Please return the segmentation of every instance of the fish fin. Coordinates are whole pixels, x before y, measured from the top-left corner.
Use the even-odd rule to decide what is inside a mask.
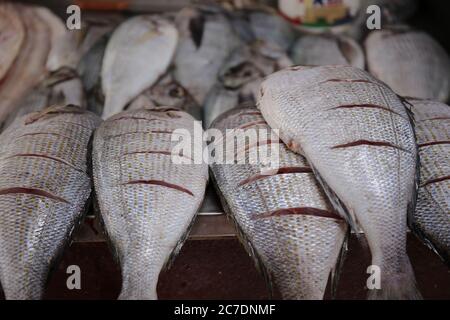
[[[382,288],[369,290],[368,297],[369,300],[421,300],[423,299],[418,289],[413,274],[412,276],[412,271],[409,273],[403,273],[392,275],[386,276],[383,280]]]
[[[348,209],[345,205],[328,185],[325,181],[321,176],[317,169],[308,161],[309,164],[317,180],[322,187],[329,200],[331,204],[334,208],[347,222],[355,233],[358,234],[361,229],[358,224],[356,217],[352,211]]]
[[[257,251],[253,246],[235,218],[229,205],[227,201],[223,195],[217,183],[213,174],[211,174],[214,187],[219,197],[221,203],[228,218],[230,218],[234,225],[236,229],[238,238],[245,250],[249,255],[252,259],[257,270],[263,277],[269,292],[270,299],[274,297],[274,290],[273,281],[271,273],[265,265],[263,261]]]
[[[349,228],[347,228],[346,236],[345,236],[337,261],[335,265],[331,271],[331,293],[332,299],[336,299],[338,285],[339,283],[340,277],[347,254],[348,250],[348,241],[350,237],[351,232]]]

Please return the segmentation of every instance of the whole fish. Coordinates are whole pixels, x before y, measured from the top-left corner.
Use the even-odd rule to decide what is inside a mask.
[[[242,234],[244,243],[250,245],[250,250],[256,258],[262,261],[263,265],[272,276],[284,299],[322,299],[324,295],[330,273],[336,269],[345,237],[347,226],[344,220],[333,211],[329,202],[315,179],[311,169],[303,157],[292,152],[283,144],[268,138],[265,134],[260,133],[256,141],[248,143],[245,150],[258,149],[261,153],[261,146],[267,146],[266,140],[278,145],[279,150],[278,171],[272,175],[261,174],[262,165],[253,163],[229,164],[215,163],[211,166],[219,192],[222,196],[224,206],[235,221]],[[226,136],[225,143],[233,143],[231,136],[226,135],[226,130],[246,128],[246,130],[270,129],[257,108],[238,108],[223,114],[213,123],[212,127],[218,129]]]
[[[450,150],[450,107],[442,103],[424,100],[410,99],[415,116],[417,140],[421,164],[420,174],[421,178],[416,210],[409,218],[410,227],[416,234],[421,239],[439,254],[446,263],[450,265]]]
[[[77,107],[67,106],[52,106],[40,112],[27,115],[18,119],[5,131],[0,136],[0,178],[0,280],[6,299],[38,299],[42,298],[49,271],[68,243],[74,228],[80,220],[91,192],[91,181],[88,171],[88,143],[94,129],[99,123],[100,119],[91,113]]]
[[[130,103],[127,109],[139,109],[144,107],[159,106],[165,106],[178,108],[189,113],[191,115],[197,120],[201,120],[201,108],[187,90],[174,80],[171,72],[169,72],[164,76],[154,85],[150,88],[144,91]]]
[[[177,24],[180,35],[180,40],[174,61],[174,74],[175,80],[187,90],[194,98],[199,105],[203,105],[205,99],[209,91],[217,81],[218,72],[226,59],[229,55],[240,43],[239,38],[235,35],[232,27],[228,19],[222,13],[212,13],[188,8],[182,10],[177,17]]]
[[[129,19],[122,23],[113,33],[107,45],[104,55],[101,75],[103,92],[105,96],[105,104],[102,117],[106,118],[120,112],[134,98],[145,89],[152,86],[166,71],[174,55],[178,40],[178,33],[175,27],[168,21],[157,16],[141,15]]]
[[[423,31],[412,30],[405,26],[399,26],[372,32],[365,41],[365,48],[367,55],[367,60],[368,70],[375,76],[387,84],[397,93],[403,96],[434,100],[445,101],[449,98],[450,90],[450,58],[444,49],[433,38]]]
[[[296,35],[289,23],[282,18],[281,16],[267,12],[256,12],[249,13],[249,19],[251,27],[256,39],[278,46],[282,51],[287,51],[295,40]]]
[[[40,17],[35,7],[20,5],[16,5],[20,13],[21,19],[25,26],[26,37],[18,55],[9,70],[7,74],[2,80],[2,84],[0,87],[0,123],[2,123],[11,112],[15,109],[18,102],[36,85],[46,76],[46,70],[45,66],[50,48],[50,38],[48,26]]]
[[[361,69],[349,66],[320,66],[316,67],[294,67],[272,74],[262,83],[259,107],[265,119],[272,128],[280,130],[280,137],[290,149],[305,156],[335,207],[347,219],[354,229],[364,231],[372,254],[372,265],[380,267],[381,288],[370,290],[369,298],[382,299],[411,299],[420,297],[416,287],[412,268],[406,252],[407,212],[414,210],[417,180],[418,160],[416,143],[409,113],[402,100],[384,84]]]
[[[322,35],[303,35],[296,41],[291,50],[291,57],[294,63],[298,65],[351,65],[359,68],[364,69],[365,63],[364,52],[358,43],[349,37],[344,36]]]
[[[208,176],[208,166],[206,162],[191,162],[195,158],[190,151],[194,148],[202,148],[202,144],[194,146],[197,140],[191,140],[194,132],[194,119],[186,113],[174,108],[162,107],[158,108],[123,111],[104,122],[95,134],[93,158],[95,190],[105,229],[114,248],[122,270],[122,288],[119,299],[157,299],[156,288],[160,271],[180,249],[203,199]],[[172,133],[178,138],[172,141]],[[173,131],[178,129],[182,131],[178,134]],[[179,145],[181,139],[185,148]],[[200,126],[200,138],[203,133]]]
[[[25,39],[25,28],[21,20],[20,15],[15,7],[12,3],[2,2],[0,5],[0,81],[4,77],[17,57]]]

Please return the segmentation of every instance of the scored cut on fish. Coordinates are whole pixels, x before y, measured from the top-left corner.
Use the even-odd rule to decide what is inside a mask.
[[[123,110],[126,105],[142,91],[152,86],[166,71],[175,52],[178,40],[178,31],[168,20],[153,15],[141,15],[129,19],[119,25],[112,35],[107,45],[104,55],[101,76],[103,92],[105,96],[105,104],[102,117],[107,118]]]
[[[450,266],[450,150],[450,107],[443,103],[427,100],[407,99],[411,104],[415,116],[417,141],[419,148],[419,153],[421,164],[420,174],[421,178],[416,210],[409,218],[410,227],[418,237],[438,253],[445,262]]]
[[[265,119],[272,128],[280,130],[280,137],[289,148],[305,156],[335,207],[355,229],[364,231],[372,256],[372,265],[380,267],[381,288],[370,290],[368,298],[381,299],[411,299],[420,297],[416,287],[412,267],[406,252],[407,212],[414,210],[416,195],[418,164],[417,148],[413,128],[408,110],[401,99],[383,83],[361,69],[349,66],[319,66],[315,67],[293,67],[272,74],[261,85],[259,107]]]
[[[9,128],[0,135],[0,149],[1,155],[0,164],[0,280],[6,299],[38,299],[42,298],[49,271],[68,243],[74,228],[81,219],[91,192],[91,181],[88,164],[88,144],[93,131],[100,121],[97,116],[80,108],[71,106],[52,106],[40,112],[30,114],[17,119]]]
[[[164,107],[125,111],[110,118],[102,124],[95,134],[93,157],[94,180],[97,199],[106,232],[114,248],[122,270],[122,288],[119,299],[157,299],[156,288],[159,274],[164,265],[179,251],[188,233],[191,224],[202,202],[208,178],[208,166],[206,162],[191,162],[196,159],[191,150],[202,147],[202,143],[191,139],[194,135],[194,118],[179,109]],[[198,133],[202,137],[201,125]],[[172,141],[172,136],[177,138]]]
[[[2,80],[16,59],[23,44],[25,39],[25,28],[18,13],[16,8],[12,3],[2,2],[0,5],[0,80]]]
[[[398,94],[403,96],[424,99],[438,100],[444,102],[448,100],[450,92],[450,57],[437,41],[425,32],[411,29],[407,26],[395,26],[370,33],[365,42],[368,69],[373,75],[387,84]]]
[[[363,50],[357,42],[350,38],[345,36],[321,35],[303,35],[296,41],[291,50],[291,57],[293,62],[297,65],[351,65],[363,69],[365,65],[365,59]]]
[[[245,163],[226,164],[217,162],[211,165],[216,184],[227,212],[235,221],[241,233],[245,245],[250,244],[250,251],[256,260],[260,260],[272,276],[284,299],[322,299],[324,295],[330,273],[336,269],[347,230],[347,225],[342,217],[335,213],[325,195],[315,179],[312,171],[305,158],[288,150],[284,144],[266,134],[270,129],[259,111],[255,108],[237,108],[223,114],[213,123],[212,128],[219,129],[225,137],[225,148],[229,147],[228,143],[234,144],[232,130],[246,130],[240,134],[236,133],[236,137],[251,137],[249,130],[256,130],[257,135],[253,141],[238,143],[234,158],[246,159]],[[266,153],[262,150],[269,143],[279,149],[279,160],[274,174],[262,174],[263,163],[249,163],[250,152]]]
[[[221,67],[229,55],[240,43],[239,38],[235,35],[230,22],[222,13],[210,13],[190,8],[187,8],[180,11],[176,19],[178,29],[180,33],[180,39],[179,44],[174,61],[174,77],[194,98],[199,105],[203,105],[205,99],[209,91],[217,81],[218,74]]]

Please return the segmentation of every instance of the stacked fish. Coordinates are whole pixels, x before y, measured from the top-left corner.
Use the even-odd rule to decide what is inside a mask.
[[[226,139],[211,142],[210,149],[234,141],[224,133],[279,130],[279,136],[271,140],[265,136],[232,151],[234,157],[250,160],[249,152],[263,152],[268,145],[278,148],[278,166],[267,174],[263,163],[212,163],[211,168],[215,184],[227,213],[232,217],[244,245],[269,281],[277,286],[285,299],[322,299],[331,273],[335,289],[343,257],[347,229],[365,234],[372,256],[372,265],[381,271],[381,284],[368,293],[374,299],[420,299],[406,248],[407,226],[448,263],[450,248],[449,122],[450,107],[438,101],[447,102],[450,92],[450,61],[444,49],[426,33],[401,24],[370,33],[362,46],[352,34],[300,33],[272,9],[234,10],[216,6],[188,7],[175,14],[141,15],[124,20],[118,15],[86,14],[81,31],[68,31],[62,21],[46,8],[1,2],[0,7],[0,122],[5,130],[0,136],[0,202],[0,279],[7,298],[41,299],[48,273],[81,218],[90,195],[93,175],[98,212],[122,271],[121,299],[156,299],[159,272],[173,260],[183,244],[202,201],[208,179],[208,165],[194,154],[206,147],[192,137],[197,130],[195,120],[203,119],[204,128],[213,128],[224,134]],[[400,9],[411,1],[377,1],[390,23],[404,20]]]

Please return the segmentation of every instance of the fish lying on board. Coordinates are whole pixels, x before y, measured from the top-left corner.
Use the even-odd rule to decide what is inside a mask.
[[[35,7],[16,4],[16,9],[20,14],[23,23],[25,27],[26,34],[23,45],[21,46],[20,51],[14,62],[3,79],[0,88],[0,123],[2,123],[11,112],[15,109],[18,102],[36,85],[46,76],[46,71],[45,67],[50,47],[50,38],[48,26],[40,17]]]
[[[410,227],[416,234],[421,239],[440,255],[445,262],[450,265],[450,150],[450,107],[442,103],[424,100],[408,99],[411,104],[415,116],[417,140],[421,164],[420,174],[421,178],[416,210],[409,218]]]
[[[364,231],[372,254],[372,265],[380,267],[381,289],[370,290],[369,298],[380,299],[412,299],[420,297],[416,287],[413,271],[406,252],[407,212],[414,210],[417,184],[418,158],[414,132],[409,113],[402,100],[388,87],[361,69],[349,66],[320,66],[316,67],[292,67],[273,74],[266,79],[261,86],[259,107],[265,119],[272,128],[280,130],[280,137],[289,148],[305,156],[336,209],[344,216],[355,229]]]
[[[208,166],[206,162],[195,164],[191,162],[194,156],[191,152],[195,142],[190,140],[194,129],[194,118],[179,109],[165,107],[125,111],[106,120],[97,131],[94,140],[93,163],[95,188],[99,207],[106,232],[114,248],[122,270],[122,289],[119,299],[157,299],[156,288],[160,271],[180,249],[187,235],[191,224],[203,199],[208,176]],[[184,129],[180,137],[189,150],[184,149],[181,156],[177,149],[178,141],[171,141],[172,134],[175,129]],[[202,148],[201,143],[195,147]]]
[[[154,106],[165,106],[178,108],[188,113],[198,120],[201,120],[201,108],[187,90],[174,80],[172,73],[170,71],[159,80],[159,81],[150,88],[144,91],[129,104],[127,110],[137,109]]]
[[[18,55],[24,42],[25,36],[25,28],[21,20],[20,15],[16,8],[12,3],[2,2],[0,5],[0,82],[8,71]]]
[[[229,20],[221,13],[204,12],[190,8],[182,9],[176,18],[177,26],[180,33],[180,39],[179,44],[174,61],[174,76],[176,81],[185,88],[193,97],[199,105],[203,105],[205,99],[209,91],[217,81],[217,76],[219,71],[225,60],[229,55],[240,43],[239,39],[235,34]]]
[[[337,266],[346,233],[347,225],[342,217],[335,213],[322,190],[315,179],[311,169],[303,157],[288,150],[286,146],[260,133],[256,141],[238,145],[237,152],[245,153],[260,150],[270,142],[279,146],[278,172],[272,175],[262,175],[262,164],[229,164],[215,163],[211,166],[219,192],[225,208],[235,221],[241,233],[242,240],[255,258],[260,260],[273,279],[284,299],[323,299],[330,274]],[[226,129],[259,129],[270,130],[260,112],[255,108],[237,108],[223,114],[213,123],[212,127],[220,130],[225,135]],[[226,139],[233,139],[226,135],[225,142],[231,143]]]
[[[296,41],[291,50],[291,57],[293,62],[297,65],[351,65],[359,68],[364,69],[365,63],[364,52],[358,43],[349,37],[344,36],[322,35],[303,35]]]
[[[105,104],[102,116],[107,118],[123,110],[128,103],[145,89],[151,87],[166,71],[174,55],[178,40],[178,33],[175,27],[167,20],[153,15],[143,15],[133,17],[120,24],[111,37],[107,45],[104,55],[101,76],[102,86],[105,97]]]
[[[450,58],[444,49],[430,36],[426,33],[422,31],[413,30],[406,26],[398,26],[372,32],[365,41],[365,48],[367,55],[367,61],[368,69],[373,75],[387,84],[398,94],[404,96],[443,101],[445,102],[449,97],[450,91]]]
[[[91,113],[77,107],[67,106],[52,106],[40,112],[30,114],[18,119],[5,131],[0,136],[0,258],[0,280],[6,299],[42,299],[49,271],[68,243],[74,228],[80,220],[91,192],[91,182],[88,165],[88,143],[93,131],[100,121],[98,117]]]

